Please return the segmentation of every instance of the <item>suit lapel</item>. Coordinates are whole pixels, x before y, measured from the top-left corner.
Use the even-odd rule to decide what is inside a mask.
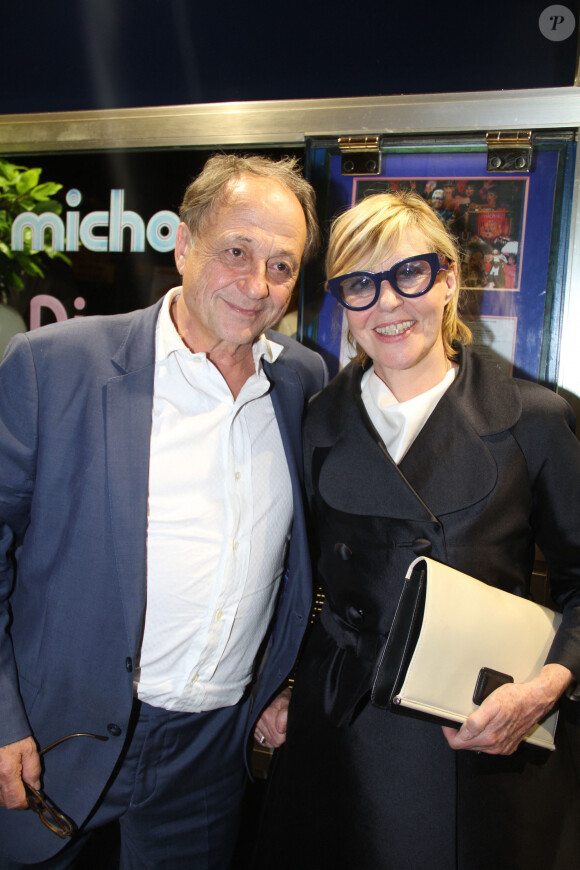
[[[280,363],[270,363],[264,360],[263,364],[264,370],[272,385],[271,398],[285,451],[293,487],[297,486],[300,494],[300,481],[302,477],[302,458],[301,439],[302,419],[305,399],[300,381],[297,375],[289,368]]]
[[[106,458],[111,521],[117,567],[129,641],[136,649],[141,635],[146,599],[146,547],[150,443],[154,372],[155,326],[159,305],[140,313],[131,321],[124,340],[112,362],[120,373],[105,384]]]

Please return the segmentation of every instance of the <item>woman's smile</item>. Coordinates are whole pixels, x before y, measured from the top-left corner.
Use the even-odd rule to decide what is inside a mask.
[[[408,330],[412,328],[416,322],[415,320],[407,320],[401,322],[393,323],[382,326],[375,327],[374,331],[382,336],[391,337],[397,337],[403,334]]]

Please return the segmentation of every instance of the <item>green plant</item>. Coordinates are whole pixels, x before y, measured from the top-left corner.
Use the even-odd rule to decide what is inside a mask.
[[[39,251],[32,250],[30,235],[25,240],[25,249],[21,251],[12,251],[11,246],[12,225],[16,216],[24,212],[39,214],[49,211],[58,214],[62,211],[62,204],[52,198],[63,186],[54,182],[39,183],[42,169],[19,166],[0,158],[0,292],[5,299],[10,290],[23,290],[25,276],[43,277],[48,259],[60,258],[70,264],[70,260],[62,253],[54,250],[50,245],[44,244],[43,249]]]

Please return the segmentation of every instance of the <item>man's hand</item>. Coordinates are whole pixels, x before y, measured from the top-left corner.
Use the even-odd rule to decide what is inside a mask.
[[[0,747],[0,806],[4,806],[8,809],[27,809],[27,801],[23,781],[35,788],[40,788],[41,765],[35,741],[31,736],[22,740]]]
[[[254,734],[254,739],[261,745],[268,748],[277,748],[285,743],[289,701],[290,703],[291,689],[284,689],[264,711],[257,723]]]
[[[573,679],[571,672],[566,668],[557,664],[550,664],[545,666],[537,677],[526,683],[503,685],[490,694],[478,709],[472,713],[459,730],[443,726],[443,732],[452,749],[463,749],[497,755],[508,755],[513,754],[524,737],[552,708]]]

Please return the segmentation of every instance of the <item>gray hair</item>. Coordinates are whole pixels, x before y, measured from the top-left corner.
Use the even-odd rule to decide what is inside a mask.
[[[180,219],[187,225],[193,237],[202,231],[213,210],[226,201],[229,188],[234,181],[247,174],[275,180],[296,196],[302,208],[305,217],[307,233],[303,260],[307,262],[315,254],[320,242],[320,233],[316,210],[316,196],[313,188],[300,172],[297,159],[293,157],[285,157],[276,161],[257,155],[217,154],[208,159],[202,171],[186,189],[180,209]]]

